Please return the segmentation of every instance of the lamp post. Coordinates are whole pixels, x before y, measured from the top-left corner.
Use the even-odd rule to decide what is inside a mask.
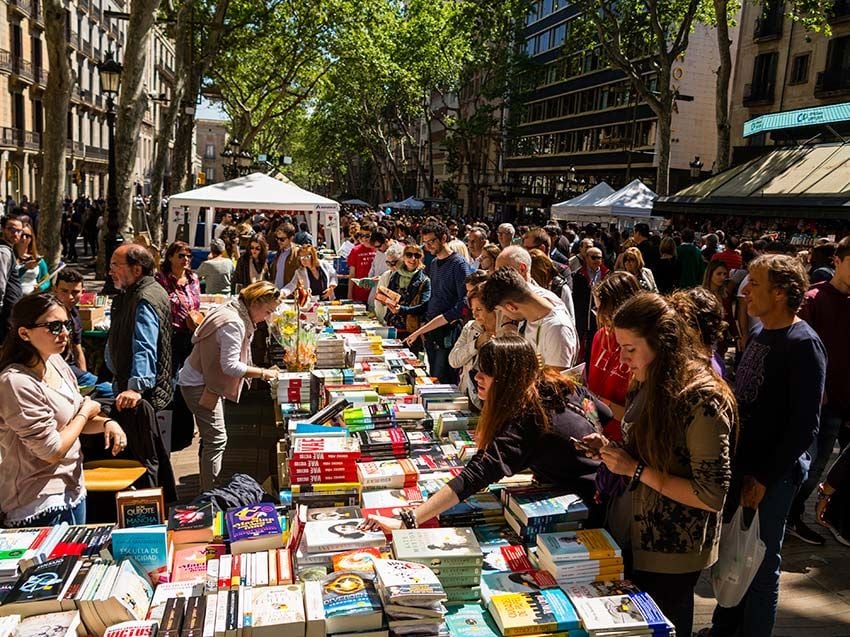
[[[115,104],[114,99],[118,95],[123,67],[120,63],[113,59],[112,51],[107,51],[105,59],[98,66],[101,89],[106,96],[106,100],[108,135],[108,173],[107,196],[107,233],[105,239],[105,260],[107,272],[113,251],[123,242],[123,237],[119,234],[118,205],[116,186],[116,165],[114,136],[115,132]],[[107,286],[110,280],[107,275]]]

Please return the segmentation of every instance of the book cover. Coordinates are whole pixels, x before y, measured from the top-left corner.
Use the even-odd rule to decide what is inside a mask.
[[[579,496],[574,494],[557,494],[542,492],[544,493],[516,494],[511,494],[508,505],[509,510],[516,515],[519,522],[526,525],[548,521],[567,521],[571,519],[580,519],[581,513],[586,517],[587,510]]]
[[[332,561],[334,571],[347,571],[362,572],[372,574],[374,573],[374,561],[382,557],[381,551],[373,547],[364,548],[348,551],[334,555]]]
[[[418,562],[436,566],[453,564],[468,564],[480,566],[483,560],[482,550],[471,528],[421,528],[419,529],[401,529],[393,532],[393,547],[395,559]]]
[[[575,607],[586,630],[590,632],[647,632],[666,631],[669,623],[648,594],[644,593],[629,593],[629,594],[590,598],[575,598]]]
[[[373,563],[380,593],[385,602],[416,606],[444,600],[445,594],[441,582],[430,568],[419,563],[396,560],[378,559]]]
[[[630,580],[610,580],[572,585],[563,588],[572,601],[582,598],[606,597],[620,595],[626,595],[641,592]]]
[[[361,529],[362,519],[350,519],[339,521],[341,520],[310,521],[306,523],[304,535],[308,552],[313,553],[346,550],[369,547],[381,547],[387,542],[382,531],[369,531]]]
[[[595,560],[608,558],[621,557],[622,553],[620,548],[607,530],[600,528],[554,533],[540,533],[537,537],[537,545],[542,554],[546,554],[552,562],[556,563],[581,560]]]
[[[239,553],[249,550],[260,550],[259,545],[267,540],[271,543],[261,548],[272,548],[283,544],[282,530],[275,506],[269,503],[260,503],[249,506],[228,509],[225,515],[228,534],[231,544],[231,553]],[[249,548],[251,544],[255,544],[259,548]],[[252,542],[255,540],[262,540],[262,542]]]
[[[394,488],[398,489],[415,486],[418,480],[419,473],[411,460],[407,459],[399,460],[386,460],[375,462],[357,462],[357,469],[360,483],[366,488]]]
[[[361,511],[359,507],[353,506],[347,507],[330,507],[308,508],[307,515],[307,521],[343,520],[361,518]]]
[[[121,491],[115,494],[118,520],[118,527],[127,528],[143,526],[158,525],[164,523],[164,501],[162,489],[158,487],[154,488],[131,491]]]
[[[520,593],[558,587],[558,583],[548,572],[540,570],[534,570],[521,573],[506,572],[484,573],[481,577],[482,597],[486,604],[493,596],[514,593]]]
[[[171,566],[171,582],[196,582],[205,581],[207,574],[207,544],[191,544],[178,546],[174,548]]]
[[[148,620],[137,621],[132,621],[121,622],[112,626],[108,627],[103,637],[156,637],[158,628],[157,622],[147,621]]]
[[[291,459],[296,460],[356,460],[360,454],[359,446],[356,440],[352,438],[334,437],[304,437],[294,439]]]
[[[80,613],[74,610],[44,614],[21,619],[14,632],[14,637],[73,637],[79,632],[84,632],[81,625]]]
[[[423,493],[418,486],[391,489],[383,489],[371,491],[367,491],[362,494],[363,508],[372,508],[408,507],[420,504],[424,501]]]
[[[326,633],[325,617],[322,596],[322,587],[320,582],[314,581],[305,581],[303,589],[306,624],[306,637],[324,637]]]
[[[574,630],[580,628],[581,624],[575,609],[564,592],[557,588],[492,596],[488,604],[488,609],[505,637],[511,637],[515,635],[522,635]]]
[[[167,601],[173,598],[188,598],[200,595],[204,592],[203,587],[200,583],[194,582],[166,582],[158,585],[155,590],[152,598],[147,616],[147,620],[152,620],[158,622],[162,619]]]
[[[306,622],[304,600],[301,587],[297,585],[278,585],[251,589],[251,630],[253,637],[260,637],[280,635],[296,636],[305,634]]]
[[[499,630],[492,618],[478,603],[466,603],[450,606],[445,616],[445,620],[449,634],[453,637],[501,637]]]
[[[215,513],[211,503],[199,506],[189,505],[178,505],[170,507],[168,517],[168,531],[171,532],[173,541],[177,544],[212,542],[214,538],[214,531]]]
[[[112,556],[117,560],[130,557],[135,559],[146,571],[152,582],[157,582],[160,576],[166,576],[168,565],[167,531],[165,525],[155,525],[157,526],[120,529],[115,529],[112,534]]]
[[[32,615],[50,612],[58,612],[62,610],[59,600],[61,593],[71,577],[77,560],[76,556],[66,556],[52,559],[27,569],[18,579],[13,587],[6,596],[3,604],[0,608],[0,615],[18,614],[26,617]]]
[[[321,580],[323,605],[326,619],[327,630],[329,634],[344,632],[376,629],[380,628],[383,620],[382,605],[374,584],[374,579],[366,574],[345,571],[329,574]]]

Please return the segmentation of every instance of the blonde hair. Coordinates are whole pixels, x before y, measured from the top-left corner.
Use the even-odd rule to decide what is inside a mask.
[[[465,259],[467,263],[471,263],[472,260],[467,247],[465,243],[459,239],[455,239],[448,242],[447,247],[453,252],[457,253]]]
[[[281,292],[274,284],[268,281],[258,281],[242,288],[238,296],[246,306],[251,306],[257,304],[279,299]]]
[[[310,259],[310,267],[313,268],[318,267],[319,265],[318,255],[315,247],[309,244],[305,244],[300,247],[298,251],[298,257],[299,259],[307,253],[309,253]]]

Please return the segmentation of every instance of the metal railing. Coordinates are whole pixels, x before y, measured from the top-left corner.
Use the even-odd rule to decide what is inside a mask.
[[[41,137],[40,133],[12,127],[3,127],[0,133],[0,143],[7,146],[15,146],[20,148],[37,149],[41,146]]]
[[[43,86],[47,86],[48,76],[49,75],[48,71],[41,67],[34,67],[33,72],[35,82],[39,85]]]
[[[21,78],[31,81],[34,79],[32,66],[31,62],[27,61],[20,57],[12,55],[12,73],[17,75]]]
[[[71,32],[68,37],[68,44],[73,48],[79,50],[80,48],[80,38],[79,34]]]
[[[88,158],[106,161],[108,160],[108,150],[95,146],[89,145],[85,145],[85,154],[86,158]]]
[[[774,99],[774,91],[775,85],[773,81],[768,83],[752,84],[746,84],[744,88],[743,99],[743,104],[748,105],[756,103],[771,103]]]
[[[27,15],[31,15],[32,11],[32,3],[28,0],[9,0],[8,5],[16,8]]]
[[[0,71],[12,72],[12,57],[10,52],[5,50],[0,49]]]
[[[850,92],[850,69],[846,68],[840,68],[817,73],[815,88],[815,95],[834,94],[846,92]]]
[[[92,57],[93,53],[93,48],[91,42],[88,42],[84,40],[82,42],[82,50],[84,54],[90,57]]]

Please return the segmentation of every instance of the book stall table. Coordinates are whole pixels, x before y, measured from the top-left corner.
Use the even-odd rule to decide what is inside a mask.
[[[407,349],[391,330],[377,324],[361,305],[347,303],[306,308],[316,318],[280,314],[269,328],[281,370],[271,390],[279,436],[274,452],[277,466],[277,502],[257,502],[219,512],[209,504],[164,506],[160,492],[121,492],[117,504],[121,525],[0,531],[0,628],[10,635],[34,617],[44,626],[59,626],[54,634],[120,637],[294,637],[419,635],[473,637],[512,637],[516,635],[672,635],[674,630],[650,597],[623,579],[622,550],[605,530],[584,527],[589,511],[579,497],[555,486],[538,485],[526,474],[515,475],[471,497],[418,528],[385,533],[360,528],[369,514],[395,516],[403,508],[421,503],[459,473],[476,452],[474,430],[477,420],[465,395],[428,377],[423,361]],[[293,347],[305,346],[309,366],[292,358]]]

